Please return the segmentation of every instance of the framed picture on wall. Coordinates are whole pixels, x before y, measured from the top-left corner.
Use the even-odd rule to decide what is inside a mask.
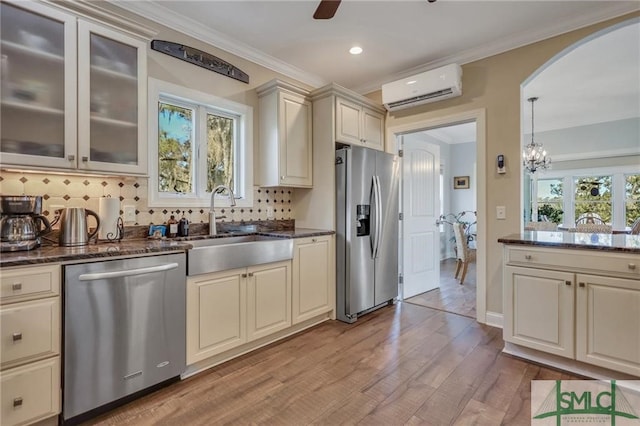
[[[454,180],[454,189],[468,189],[469,187],[469,181],[470,177],[468,176],[457,176],[453,178]]]

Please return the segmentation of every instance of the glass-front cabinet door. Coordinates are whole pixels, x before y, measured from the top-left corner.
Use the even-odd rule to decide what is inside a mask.
[[[76,78],[77,74],[76,49],[76,20],[74,16],[35,2],[1,2],[0,7],[1,49],[0,124],[2,165],[18,165],[71,168],[76,167]]]
[[[78,24],[78,62],[79,66],[78,129],[79,145],[78,149],[80,169],[145,174],[147,162],[146,155],[146,46],[144,42],[115,31],[79,19]]]

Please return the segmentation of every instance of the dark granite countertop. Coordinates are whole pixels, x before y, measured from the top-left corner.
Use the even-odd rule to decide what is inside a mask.
[[[506,236],[498,239],[498,242],[506,244],[538,246],[575,249],[584,249],[617,252],[637,253],[640,254],[640,235],[616,234],[599,234],[566,232],[534,231],[524,231],[523,233]]]
[[[186,238],[166,239],[159,240],[149,239],[125,239],[118,243],[102,242],[79,247],[44,246],[34,250],[28,251],[8,252],[0,254],[0,267],[6,267],[45,263],[83,261],[89,259],[120,256],[137,256],[163,252],[184,251],[191,249],[190,240],[213,238],[222,238],[234,236],[255,234],[283,238],[301,238],[334,234],[334,231],[300,228],[286,230],[279,230],[260,232],[245,232],[224,233],[216,236],[202,235],[197,235]]]

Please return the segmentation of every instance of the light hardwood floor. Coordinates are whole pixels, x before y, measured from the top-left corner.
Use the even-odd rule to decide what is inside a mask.
[[[430,291],[406,299],[406,302],[467,316],[472,318],[476,318],[476,265],[475,260],[469,263],[467,275],[462,286],[454,276],[456,265],[456,259],[446,259],[440,263],[440,287]]]
[[[151,394],[87,423],[98,425],[240,425],[255,424],[278,425],[327,425],[350,424],[373,425],[499,425],[530,425],[530,380],[535,379],[567,379],[575,377],[501,354],[501,330],[479,324],[470,318],[406,303],[399,303],[363,316],[354,324],[329,321],[282,342],[271,345]]]

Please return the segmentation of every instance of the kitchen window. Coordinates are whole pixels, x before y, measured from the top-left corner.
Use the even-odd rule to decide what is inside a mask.
[[[625,175],[625,218],[626,226],[631,226],[640,216],[640,174],[631,174],[629,175]]]
[[[156,207],[209,207],[212,189],[219,185],[226,185],[233,189],[237,205],[250,207],[252,203],[253,172],[252,167],[252,107],[155,79],[149,79],[149,104],[156,107],[150,108],[149,121],[151,147],[149,147],[150,159],[149,205]],[[216,201],[216,206],[224,206],[229,204],[226,194]]]

